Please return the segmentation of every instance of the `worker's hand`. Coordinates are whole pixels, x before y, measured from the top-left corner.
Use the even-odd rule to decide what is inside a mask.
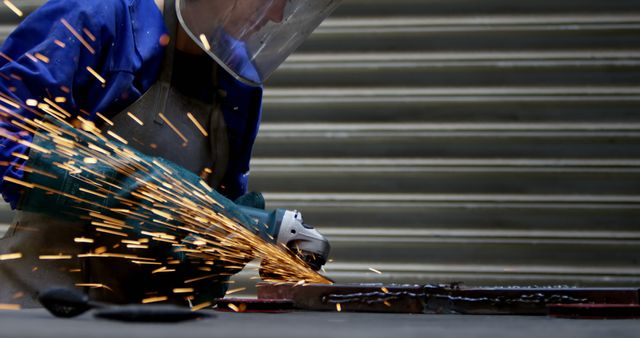
[[[235,200],[234,202],[238,205],[252,208],[266,210],[266,203],[263,194],[259,192],[248,192]]]

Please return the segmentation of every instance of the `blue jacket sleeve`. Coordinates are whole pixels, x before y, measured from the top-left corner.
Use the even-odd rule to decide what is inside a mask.
[[[99,96],[108,96],[109,91],[119,91],[118,82],[106,84],[88,70],[88,67],[107,78],[107,73],[120,65],[114,65],[114,58],[110,56],[112,52],[110,46],[114,43],[118,22],[118,11],[128,11],[123,2],[118,0],[51,0],[25,19],[6,40],[0,51],[0,112],[0,174],[2,178],[0,189],[5,200],[14,207],[19,196],[19,188],[3,179],[8,176],[19,179],[23,178],[24,173],[21,167],[24,161],[19,155],[28,153],[28,149],[15,140],[20,139],[30,141],[33,136],[11,123],[8,113],[15,113],[31,119],[35,116],[33,112],[27,105],[27,101],[43,103],[45,98],[54,101],[64,109],[69,111],[95,112],[96,107],[100,104]]]

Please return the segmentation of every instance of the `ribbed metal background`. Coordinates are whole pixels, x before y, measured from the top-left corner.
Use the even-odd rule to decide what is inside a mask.
[[[264,122],[253,156],[251,189],[265,192],[270,207],[299,208],[307,221],[319,227],[332,241],[334,262],[327,266],[328,275],[340,281],[448,282],[462,281],[468,284],[527,284],[626,285],[640,282],[640,40],[640,2],[636,0],[520,0],[346,0],[344,4],[266,84]],[[18,20],[3,7],[0,34],[6,34]],[[23,9],[34,8],[40,1],[15,2]],[[245,285],[252,273],[244,271],[239,278]],[[369,271],[369,267],[383,271],[382,275]]]

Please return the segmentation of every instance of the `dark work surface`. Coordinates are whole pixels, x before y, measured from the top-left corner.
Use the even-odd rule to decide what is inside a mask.
[[[24,310],[19,312],[0,311],[0,337],[126,337],[170,337],[174,338],[209,337],[254,337],[258,338],[293,337],[307,338],[318,337],[382,337],[386,338],[415,337],[491,337],[539,337],[543,338],[556,337],[568,338],[638,337],[640,329],[640,320],[574,320],[539,317],[431,315],[313,312],[298,312],[279,314],[224,313],[216,312],[217,318],[174,324],[133,324],[94,319],[89,314],[75,319],[56,319],[43,310]]]

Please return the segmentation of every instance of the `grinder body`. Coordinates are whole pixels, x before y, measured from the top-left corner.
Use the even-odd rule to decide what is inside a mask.
[[[304,223],[301,213],[295,210],[277,209],[271,211],[239,205],[240,210],[246,215],[252,218],[265,227],[264,229],[268,236],[275,243],[284,245],[308,263],[313,269],[318,270],[327,262],[330,250],[330,245],[327,239],[313,227]]]

